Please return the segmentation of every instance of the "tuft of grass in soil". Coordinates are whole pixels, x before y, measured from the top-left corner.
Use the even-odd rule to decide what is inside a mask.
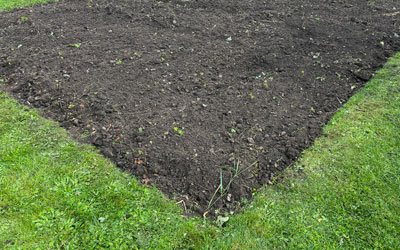
[[[338,112],[325,128],[322,136],[303,154],[302,159],[284,173],[283,180],[258,192],[242,213],[234,216],[226,215],[215,222],[197,218],[185,219],[180,216],[182,211],[173,203],[166,200],[158,190],[142,187],[133,177],[122,173],[96,152],[94,148],[76,143],[55,123],[41,118],[37,113],[18,104],[5,94],[0,94],[0,249],[203,249],[344,248],[374,248],[397,249],[400,244],[400,54],[396,54],[381,71]],[[0,9],[10,9],[33,1],[0,0]]]
[[[41,4],[49,2],[55,2],[59,0],[0,0],[0,12],[6,10],[11,10],[15,8],[29,6],[37,4]]]

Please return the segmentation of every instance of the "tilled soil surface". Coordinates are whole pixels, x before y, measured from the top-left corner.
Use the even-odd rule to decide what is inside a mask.
[[[260,186],[268,183],[295,160],[321,134],[322,128],[342,104],[359,89],[390,56],[400,49],[400,0],[334,0],[330,1],[310,0],[246,0],[173,0],[169,1],[131,0],[65,0],[57,3],[0,13],[0,88],[9,92],[23,103],[41,110],[44,116],[59,122],[78,138],[95,145],[120,168],[134,174],[146,185],[155,185],[190,211],[197,213],[234,210]],[[222,181],[223,190],[218,189]]]

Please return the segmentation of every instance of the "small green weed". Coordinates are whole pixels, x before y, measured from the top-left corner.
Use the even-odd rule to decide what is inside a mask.
[[[174,129],[174,131],[178,133],[179,135],[183,135],[184,133],[183,129],[178,128],[180,127],[175,126]]]
[[[82,43],[75,43],[70,45],[73,47],[78,48],[80,48],[82,45]]]
[[[21,22],[23,23],[27,21],[28,21],[28,17],[24,16],[23,15],[20,19]]]

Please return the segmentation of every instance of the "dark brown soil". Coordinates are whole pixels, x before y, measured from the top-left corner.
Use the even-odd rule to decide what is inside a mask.
[[[58,121],[82,141],[91,142],[122,169],[134,174],[146,185],[154,185],[191,211],[201,214],[208,209],[208,205],[219,185],[221,175],[226,188],[234,170],[220,166],[238,167],[241,174],[234,178],[229,190],[209,210],[229,211],[235,209],[243,199],[250,199],[254,190],[269,182],[298,158],[301,152],[321,134],[321,128],[331,117],[372,75],[390,56],[400,49],[400,0],[334,0],[330,1],[304,0],[239,1],[227,0],[174,0],[168,1],[124,0],[66,0],[58,3],[0,13],[0,78],[5,79],[0,85],[23,103],[41,110],[44,116]],[[219,191],[212,201],[219,199]]]

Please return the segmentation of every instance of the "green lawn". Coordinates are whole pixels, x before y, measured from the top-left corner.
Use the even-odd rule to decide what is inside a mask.
[[[29,6],[31,5],[49,2],[55,2],[59,0],[0,0],[0,10],[10,10],[19,7]]]
[[[249,203],[241,214],[230,216],[229,221],[221,226],[216,222],[198,218],[184,219],[178,206],[171,201],[167,201],[158,190],[141,187],[133,177],[122,173],[111,163],[98,154],[93,147],[75,143],[59,125],[41,118],[36,112],[18,104],[4,93],[0,95],[0,249],[232,249],[259,249],[280,248],[284,249],[341,248],[373,248],[398,249],[400,244],[400,53],[389,60],[383,69],[337,113],[324,130],[323,136],[306,152],[297,164],[285,172],[286,178],[280,183],[260,190],[253,201]],[[22,4],[28,4],[34,1],[0,0],[0,8],[7,9]]]

